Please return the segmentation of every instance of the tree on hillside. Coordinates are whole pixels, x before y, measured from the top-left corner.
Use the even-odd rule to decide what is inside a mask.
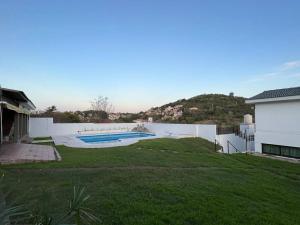
[[[77,123],[81,122],[79,117],[78,114],[76,114],[72,112],[55,112],[53,116],[54,122],[59,123]]]
[[[98,96],[98,98],[94,99],[95,100],[91,102],[91,106],[92,110],[97,111],[103,111],[107,113],[108,114],[113,112],[114,110],[114,108],[112,104],[108,101],[108,97]]]
[[[44,115],[47,116],[53,116],[53,114],[56,110],[57,112],[57,107],[54,105],[53,105],[49,107],[45,110]]]
[[[99,98],[93,99],[95,100],[91,102],[91,107],[93,112],[92,113],[91,112],[92,116],[91,122],[100,122],[104,121],[108,119],[108,115],[114,111],[114,109],[113,105],[109,102],[107,97],[99,96],[97,97]]]

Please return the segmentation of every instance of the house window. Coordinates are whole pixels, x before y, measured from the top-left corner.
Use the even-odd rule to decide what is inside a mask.
[[[274,145],[266,144],[262,144],[262,152],[266,154],[270,154],[282,156],[286,157],[299,158],[300,158],[300,148],[296,147],[284,146]]]

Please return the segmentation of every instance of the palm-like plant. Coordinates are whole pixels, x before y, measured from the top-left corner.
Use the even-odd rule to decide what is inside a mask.
[[[69,211],[67,214],[66,219],[72,219],[76,225],[91,225],[98,224],[101,222],[99,218],[94,215],[91,209],[84,206],[86,202],[90,197],[90,195],[86,194],[86,190],[85,187],[78,187],[74,186],[73,189],[73,196],[69,204]]]
[[[32,217],[34,218],[32,224],[35,225],[59,225],[59,223],[55,223],[52,217],[47,215],[39,216],[41,215],[36,215]]]
[[[72,221],[72,224],[79,225],[95,225],[101,223],[100,219],[93,214],[92,210],[84,206],[86,202],[90,197],[86,192],[85,187],[73,187],[73,194],[72,198],[69,203],[69,207],[65,215],[58,219],[55,219],[47,214],[47,212],[40,214],[36,214],[30,215],[29,211],[25,209],[24,205],[7,205],[5,200],[7,196],[3,194],[2,190],[4,174],[0,179],[0,225],[11,225],[12,223],[17,224],[22,223],[28,219],[31,218],[32,223],[29,224],[38,225],[61,225],[66,224],[66,222]]]
[[[10,225],[12,220],[15,224],[16,223],[20,221],[23,221],[26,216],[27,218],[28,212],[28,211],[24,209],[25,208],[21,205],[19,206],[1,207],[0,212],[0,224],[3,225]]]
[[[29,213],[25,208],[23,205],[7,205],[6,203],[6,199],[8,195],[9,194],[4,194],[2,188],[3,190],[3,185],[4,173],[0,179],[0,225],[10,225],[12,220],[15,224],[16,223],[25,219],[26,218],[28,218]]]

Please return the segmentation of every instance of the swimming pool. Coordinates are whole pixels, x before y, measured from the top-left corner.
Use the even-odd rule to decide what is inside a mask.
[[[77,136],[80,140],[86,143],[97,143],[116,142],[120,141],[123,139],[130,139],[143,138],[156,136],[154,134],[141,132],[125,132],[123,133],[107,134],[103,134],[84,136]]]

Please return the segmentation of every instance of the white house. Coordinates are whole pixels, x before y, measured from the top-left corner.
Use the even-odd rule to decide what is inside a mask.
[[[279,89],[275,90],[265,91],[247,100],[246,103],[251,104],[255,104],[255,151],[257,152],[283,156],[296,158],[300,158],[300,87],[294,87],[296,88]]]

